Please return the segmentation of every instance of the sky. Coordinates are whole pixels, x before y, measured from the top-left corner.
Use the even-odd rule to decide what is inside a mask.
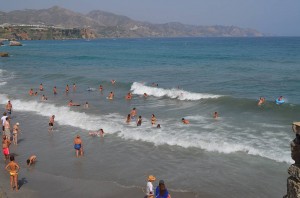
[[[263,33],[278,36],[300,36],[300,0],[0,0],[0,11],[8,12],[13,10],[32,9],[40,9],[49,8],[56,5],[68,9],[85,14],[93,10],[100,10],[110,12],[121,15],[127,16],[135,20],[156,23],[177,22],[194,25],[215,25],[236,26],[244,28],[250,28],[255,29]]]

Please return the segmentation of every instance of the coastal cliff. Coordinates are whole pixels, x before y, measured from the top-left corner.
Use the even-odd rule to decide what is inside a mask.
[[[80,13],[75,12],[56,6],[48,9],[34,10],[30,9],[7,12],[0,12],[0,38],[8,39],[27,40],[74,39],[83,38],[87,39],[100,38],[132,38],[155,37],[260,37],[265,35],[254,29],[235,27],[237,26],[222,26],[218,25],[208,26],[204,26],[188,25],[175,22],[160,24],[154,24],[147,22],[142,22],[131,19],[128,17],[98,10],[92,11],[85,15]]]
[[[299,122],[295,122],[294,124],[293,122],[293,130],[296,134],[296,138],[292,141],[290,145],[291,149],[291,158],[296,162],[290,166],[288,170],[288,174],[290,175],[287,180],[287,195],[284,196],[284,198],[300,198],[300,134],[299,136],[300,131],[300,127]]]

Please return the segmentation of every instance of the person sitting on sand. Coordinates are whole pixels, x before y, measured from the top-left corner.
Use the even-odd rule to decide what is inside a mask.
[[[167,189],[163,180],[161,180],[160,179],[159,184],[156,189],[155,194],[155,198],[171,198],[171,197]]]
[[[26,162],[28,166],[30,166],[34,163],[35,163],[37,158],[36,155],[33,155],[29,157]]]
[[[80,106],[80,104],[74,103],[73,102],[71,99],[68,104],[68,106],[71,106],[69,107],[74,106]]]
[[[76,156],[78,159],[79,155],[82,156],[83,156],[83,148],[82,141],[79,135],[78,134],[74,140],[74,148],[76,151]]]
[[[185,124],[189,124],[190,122],[184,118],[182,118],[182,123]]]
[[[147,198],[154,198],[154,194],[152,181],[153,183],[156,179],[153,175],[149,175],[148,177],[148,181],[146,187],[146,194]]]
[[[15,188],[16,191],[18,191],[18,173],[20,169],[19,165],[14,161],[14,156],[10,156],[10,161],[5,168],[9,173],[10,175],[10,182],[12,190]]]

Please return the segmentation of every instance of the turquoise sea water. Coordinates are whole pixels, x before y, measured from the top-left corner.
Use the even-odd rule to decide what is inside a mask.
[[[187,151],[191,156],[190,162],[200,152],[204,152],[206,156],[214,156],[215,163],[207,159],[207,164],[215,166],[217,162],[230,159],[238,162],[234,165],[225,164],[226,170],[231,171],[230,166],[243,170],[244,164],[256,162],[252,169],[258,165],[264,170],[278,170],[274,177],[282,182],[269,187],[280,189],[273,194],[283,195],[285,188],[286,169],[291,162],[289,144],[293,137],[291,123],[300,119],[299,115],[300,105],[300,37],[274,37],[269,38],[188,38],[166,39],[108,39],[87,41],[83,40],[49,41],[23,41],[24,47],[1,47],[0,50],[9,52],[12,57],[0,59],[0,102],[4,104],[10,98],[16,110],[42,115],[46,118],[55,113],[58,124],[75,127],[79,129],[94,130],[102,128],[108,133],[128,143],[150,144],[156,147],[165,146],[171,149],[175,148],[180,150],[167,154],[173,157],[180,156]],[[134,106],[144,121],[141,127],[136,127],[134,123],[125,124],[125,117]],[[190,180],[181,184],[182,189],[199,188],[196,177],[191,176],[188,168],[179,173],[175,164],[176,174],[189,175]],[[39,97],[31,97],[27,94],[30,88],[37,90],[40,83],[43,83],[48,102],[41,102]],[[69,99],[83,105],[87,100],[91,107],[87,109],[65,107]],[[151,113],[155,114],[162,128],[157,130],[150,126]],[[77,86],[77,91],[65,95],[64,90],[67,83],[71,89],[74,82]],[[286,102],[282,105],[276,105],[274,100],[283,95]],[[260,107],[256,106],[260,96],[267,98],[266,103]],[[115,93],[115,99],[111,101],[105,100],[111,90]],[[130,90],[133,94],[133,99],[127,102],[124,97]],[[190,121],[191,125],[184,125],[180,122],[183,117]],[[250,177],[249,186],[262,178]],[[211,117],[216,110],[221,116],[216,120]],[[241,178],[244,176],[232,175],[224,180]],[[56,85],[59,95],[53,96],[52,89]],[[262,190],[257,193],[263,197],[271,197]],[[100,83],[105,88],[102,94],[98,89]],[[149,96],[146,100],[141,96],[146,92]],[[117,80],[115,86],[110,83],[111,79]],[[198,167],[191,162],[186,167]],[[157,83],[159,87],[153,87],[151,83]],[[87,91],[88,88],[96,88],[91,92]],[[192,170],[201,176],[201,171]],[[171,175],[175,172],[169,169]]]

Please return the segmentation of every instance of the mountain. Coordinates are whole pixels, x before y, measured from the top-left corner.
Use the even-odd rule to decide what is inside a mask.
[[[42,31],[46,31],[44,36],[39,36],[40,39],[53,39],[45,35],[53,35],[48,32],[54,28],[67,29],[79,28],[75,37],[73,34],[72,38],[83,37],[88,38],[88,35],[83,35],[80,33],[88,31],[93,38],[124,37],[130,38],[137,37],[255,37],[264,36],[264,34],[252,29],[245,29],[233,26],[201,26],[187,25],[176,22],[172,22],[163,24],[155,24],[133,20],[128,17],[98,10],[91,11],[86,15],[69,10],[56,6],[48,9],[34,10],[30,9],[7,12],[0,12],[0,24],[14,24],[14,29],[27,25],[35,25],[35,27],[44,26]],[[72,35],[72,31],[66,34],[59,30],[55,29],[56,33],[54,39],[59,39],[61,35],[68,38],[69,35]],[[30,35],[36,35],[37,28],[23,28],[20,32],[27,33],[30,31]],[[5,35],[14,33],[19,30],[9,30],[13,32],[6,31]],[[35,39],[39,37],[29,37],[25,39]],[[1,27],[0,30],[0,38],[4,36],[1,33]]]

